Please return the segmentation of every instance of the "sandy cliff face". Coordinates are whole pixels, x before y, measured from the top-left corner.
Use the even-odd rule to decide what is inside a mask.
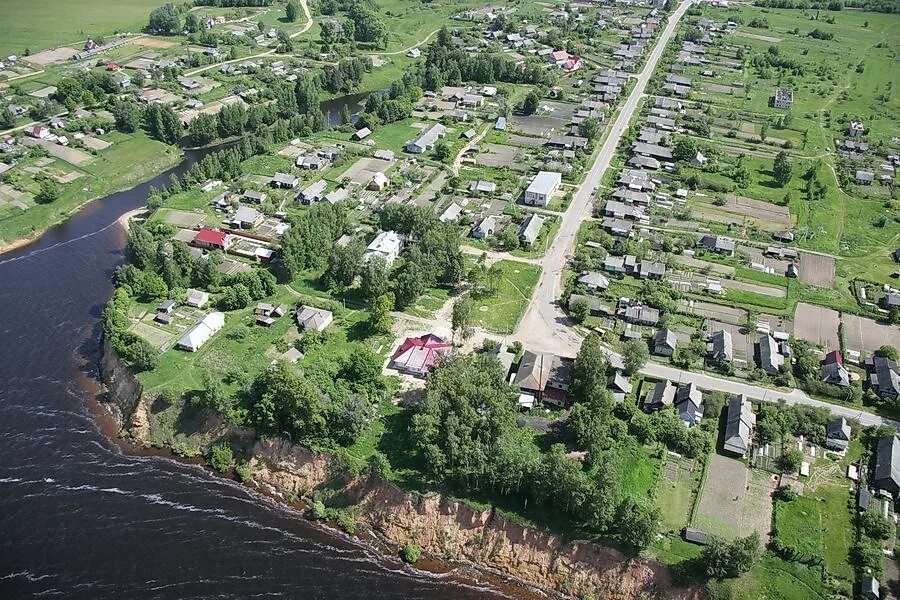
[[[480,511],[466,504],[437,495],[424,497],[408,494],[389,482],[361,477],[348,480],[343,490],[344,499],[360,508],[360,525],[370,528],[388,543],[399,548],[408,542],[414,543],[434,558],[452,562],[464,562],[566,596],[631,600],[647,593],[669,598],[698,598],[697,590],[674,587],[668,569],[653,561],[629,559],[617,551],[594,543],[571,544],[554,535],[511,522],[492,510]],[[299,496],[312,491],[330,479],[330,458],[280,440],[271,440],[256,444],[253,450],[254,479],[283,493]]]

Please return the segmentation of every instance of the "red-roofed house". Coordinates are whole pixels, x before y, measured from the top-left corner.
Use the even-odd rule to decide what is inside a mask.
[[[118,71],[119,69],[119,65],[115,62],[108,62],[106,66],[106,70],[109,71]]]
[[[843,358],[841,353],[837,350],[833,350],[826,354],[823,364],[830,364],[835,363],[843,365]]]
[[[190,243],[194,246],[211,250],[225,250],[228,244],[228,235],[223,231],[215,229],[201,228]]]
[[[436,367],[439,357],[452,351],[452,345],[447,343],[441,338],[433,334],[426,334],[419,337],[409,337],[404,340],[392,357],[391,363],[393,368],[399,371],[417,376],[424,376]]]
[[[581,68],[581,59],[563,50],[557,50],[548,55],[548,60],[551,65],[556,66],[567,72],[572,72]]]

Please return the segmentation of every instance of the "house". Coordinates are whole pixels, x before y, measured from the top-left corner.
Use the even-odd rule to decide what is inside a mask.
[[[367,263],[374,256],[378,255],[384,258],[387,266],[391,266],[398,256],[399,256],[403,246],[403,240],[401,236],[394,231],[380,232],[373,241],[368,246],[363,256],[363,261]]]
[[[773,107],[780,109],[791,109],[793,102],[793,91],[789,89],[780,88],[775,90],[773,101]]]
[[[264,221],[265,216],[257,210],[248,206],[239,206],[232,217],[232,223],[237,226],[243,229],[249,229],[257,227]]]
[[[393,161],[395,157],[394,151],[379,149],[373,153],[374,158],[386,161]]]
[[[708,349],[708,358],[710,362],[720,364],[733,361],[733,348],[732,337],[729,331],[719,330],[711,334],[707,345]]]
[[[381,191],[385,189],[391,183],[385,174],[381,172],[377,172],[372,175],[372,177],[367,186],[367,189],[373,191]]]
[[[589,308],[590,314],[597,316],[612,314],[612,309],[603,303],[601,299],[595,296],[584,295],[573,293],[569,295],[568,308],[571,311],[576,302],[586,302]]]
[[[521,243],[525,245],[531,245],[537,240],[546,218],[537,214],[530,214],[520,227],[517,233],[517,235]]]
[[[674,405],[681,421],[689,428],[698,425],[703,417],[703,411],[702,394],[695,384],[692,382],[678,388],[675,395]]]
[[[779,350],[779,343],[771,336],[767,334],[760,336],[758,343],[759,367],[769,375],[774,375],[778,374],[780,369],[785,363],[785,359]]]
[[[624,311],[623,318],[626,322],[639,325],[655,326],[659,323],[660,313],[658,309],[641,304],[634,303],[627,306]]]
[[[418,337],[408,337],[401,344],[391,358],[391,366],[398,371],[417,376],[424,376],[436,367],[441,357],[452,351],[452,345],[447,343],[441,338],[434,334],[429,333]]]
[[[700,237],[697,243],[697,247],[708,251],[729,256],[733,256],[735,248],[735,243],[733,240],[719,236],[705,235]]]
[[[727,406],[727,412],[724,436],[723,450],[732,454],[742,457],[749,451],[756,422],[756,416],[752,411],[751,403],[742,393],[732,397]]]
[[[676,390],[670,381],[664,380],[655,384],[644,400],[643,409],[647,412],[655,412],[671,406],[674,404]]]
[[[122,89],[130,87],[132,83],[132,78],[126,74],[120,73],[113,76],[114,82]]]
[[[492,194],[496,192],[497,187],[495,182],[480,180],[470,182],[470,183],[468,188],[470,192],[476,192],[482,194]]]
[[[312,170],[317,171],[322,169],[325,165],[325,160],[318,156],[298,156],[295,161],[295,165],[299,168],[307,170]]]
[[[231,241],[229,236],[223,231],[217,229],[201,228],[192,239],[191,244],[196,247],[209,250],[225,250]]]
[[[257,304],[255,311],[257,325],[258,324],[268,327],[275,323],[277,319],[287,314],[288,306],[283,304],[276,306],[269,303],[263,303],[261,302]]]
[[[50,135],[50,130],[46,127],[42,125],[35,125],[32,127],[28,128],[27,132],[30,137],[37,139],[43,139]]]
[[[473,108],[478,108],[484,106],[484,97],[480,95],[476,94],[465,94],[458,100],[457,105],[459,106]]]
[[[836,451],[842,451],[847,449],[851,438],[851,429],[845,417],[841,417],[829,422],[826,427],[826,439],[825,444],[826,448]]]
[[[240,200],[244,202],[260,204],[266,200],[267,196],[266,192],[262,192],[255,190],[249,189],[245,189],[241,194]]]
[[[295,318],[298,326],[301,330],[306,331],[314,330],[317,331],[323,331],[333,320],[333,314],[327,310],[304,305],[299,305],[295,312]]]
[[[855,181],[858,185],[869,185],[873,183],[875,176],[873,172],[869,171],[861,170],[857,170],[854,177]]]
[[[647,260],[642,260],[638,269],[638,277],[642,279],[647,279],[660,280],[665,276],[666,270],[665,264],[660,262]]]
[[[880,582],[874,577],[870,575],[866,575],[860,579],[860,597],[864,600],[880,600],[881,596],[881,589]]]
[[[687,527],[683,529],[683,537],[685,541],[700,545],[707,545],[709,541],[709,536],[707,533],[700,530]]]
[[[843,358],[839,351],[835,350],[827,354],[821,366],[820,370],[821,380],[826,383],[843,387],[848,387],[850,384],[850,379],[849,372],[843,364]]]
[[[601,273],[594,271],[583,271],[576,281],[590,291],[606,290],[609,286],[609,280]]]
[[[353,138],[358,141],[367,138],[372,132],[369,127],[364,127],[358,130],[353,134]]]
[[[336,204],[343,201],[349,197],[349,192],[347,188],[337,188],[326,194],[325,193],[324,199],[331,204]]]
[[[493,129],[500,131],[505,131],[507,127],[507,122],[506,117],[502,116],[497,118]]]
[[[206,292],[194,289],[186,289],[186,305],[196,308],[202,308],[209,302],[209,294]]]
[[[900,440],[894,435],[888,435],[879,439],[876,446],[875,467],[871,479],[871,484],[874,488],[887,491],[895,496],[900,490]]]
[[[894,400],[900,397],[900,370],[895,362],[885,357],[873,356],[866,361],[866,366],[869,373],[868,381],[870,386],[880,398],[890,400]]]
[[[477,239],[484,239],[494,234],[497,228],[498,222],[498,217],[491,215],[481,219],[477,226],[472,229],[471,236]]]
[[[302,190],[297,194],[296,198],[299,203],[307,205],[313,202],[317,202],[321,200],[327,187],[327,182],[321,179],[314,182]]]
[[[443,222],[456,222],[462,212],[462,207],[453,201],[444,211],[440,216],[439,220]]]
[[[411,48],[406,52],[406,56],[410,58],[417,58],[421,56],[421,51],[417,48]]]
[[[862,137],[864,134],[864,128],[863,124],[859,121],[853,120],[850,124],[848,128],[848,135],[851,137]]]
[[[298,177],[292,174],[278,172],[273,177],[270,183],[271,187],[277,188],[290,189],[296,187],[299,181]]]
[[[559,406],[565,406],[567,393],[569,387],[572,359],[560,357],[554,354],[540,353],[526,350],[523,354],[513,381],[514,386],[542,401]]]
[[[670,329],[663,328],[655,332],[652,339],[653,354],[661,356],[671,356],[673,355],[677,345],[677,339],[674,333]]]
[[[207,315],[198,323],[186,332],[178,341],[176,346],[184,350],[195,352],[205,343],[218,331],[224,326],[225,315],[220,312],[214,312]]]
[[[177,306],[177,302],[172,299],[168,299],[159,304],[156,309],[156,313],[171,314]]]
[[[561,184],[561,174],[556,172],[540,171],[532,180],[525,192],[524,199],[525,204],[533,206],[546,206],[550,201],[553,194],[557,192]]]
[[[435,123],[425,128],[414,140],[407,143],[406,147],[406,151],[415,154],[420,154],[433,149],[438,140],[446,136],[446,129],[441,123]]]
[[[628,377],[624,376],[618,369],[614,374],[609,377],[607,381],[607,387],[613,394],[614,399],[618,402],[624,401],[625,397],[632,392],[633,386]]]
[[[633,227],[633,222],[611,217],[606,217],[602,220],[601,225],[602,229],[615,237],[628,239],[631,236]]]

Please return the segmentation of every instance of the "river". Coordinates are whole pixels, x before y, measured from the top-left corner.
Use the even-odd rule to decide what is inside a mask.
[[[123,260],[124,231],[115,221],[125,212],[143,205],[149,185],[164,186],[172,172],[181,173],[203,154],[191,153],[181,165],[145,184],[95,202],[29,246],[0,257],[0,505],[0,598],[234,598],[500,598],[500,593],[452,575],[434,575],[405,568],[396,560],[383,558],[361,544],[306,522],[296,513],[231,481],[215,478],[201,468],[153,456],[125,454],[103,434],[93,413],[92,375],[98,344],[98,318],[111,291],[110,274]]]

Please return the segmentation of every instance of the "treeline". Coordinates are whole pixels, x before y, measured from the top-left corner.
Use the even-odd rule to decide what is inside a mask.
[[[840,11],[845,7],[884,13],[891,13],[900,12],[900,4],[894,0],[754,0],[754,5],[760,7],[790,9],[823,9],[835,11]]]
[[[651,498],[633,497],[622,492],[628,454],[639,447],[628,412],[625,403],[616,404],[605,389],[607,368],[599,340],[593,335],[586,339],[573,368],[570,396],[577,399],[562,438],[586,454],[584,461],[569,457],[563,444],[554,445],[544,453],[532,440],[530,430],[517,427],[517,393],[505,380],[499,362],[487,355],[456,355],[429,376],[425,397],[412,420],[410,436],[418,463],[432,480],[468,492],[479,492],[538,508],[542,514],[566,518],[572,527],[591,535],[613,536],[636,553],[654,541],[660,522]],[[696,453],[709,451],[712,438],[708,427],[687,429],[679,422],[678,427],[698,439]],[[679,420],[673,413],[659,420]]]
[[[327,68],[322,71],[320,75],[320,82],[323,89],[330,92],[341,92],[346,93],[352,91],[360,84],[365,73],[370,70],[370,62],[356,57],[341,60],[332,68]]]
[[[263,7],[273,5],[273,0],[194,0],[194,6],[200,6],[223,7]]]

